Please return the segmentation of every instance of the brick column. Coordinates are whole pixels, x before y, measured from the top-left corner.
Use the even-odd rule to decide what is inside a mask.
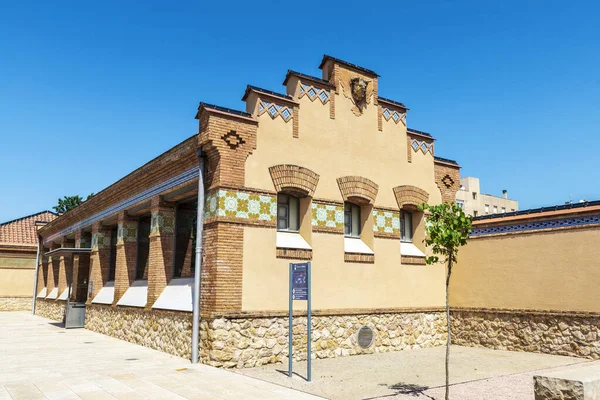
[[[51,255],[48,259],[47,278],[46,277],[47,287],[47,295],[55,288],[58,283],[59,261],[59,257],[52,257]],[[60,246],[51,243],[50,250],[55,250]]]
[[[238,312],[242,310],[243,241],[244,235],[244,227],[234,224],[217,222],[205,224],[203,238],[203,261],[201,281],[201,314],[205,316],[214,313]]]
[[[126,212],[119,213],[116,252],[115,291],[113,305],[116,306],[116,304],[127,290],[135,278],[137,253],[138,222],[128,217]]]
[[[73,279],[71,293],[71,300],[75,300],[77,297],[78,286],[80,270],[81,268],[85,269],[89,268],[89,264],[90,256],[86,254],[82,255],[76,253],[73,257]],[[75,248],[91,248],[91,239],[88,232],[87,234],[81,230],[77,230],[75,233]]]
[[[44,254],[49,250],[42,247],[40,256],[38,274],[38,285],[36,297],[43,288],[47,287],[48,261],[48,257]]]
[[[174,241],[175,207],[162,203],[158,197],[152,199],[152,215],[150,235],[148,278],[148,296],[147,307],[150,308],[158,298],[173,275]]]
[[[58,297],[69,287],[71,276],[72,259],[70,254],[68,255],[63,255],[59,257],[58,285]],[[65,239],[63,238],[61,245],[62,248],[69,248],[74,246],[74,241]]]
[[[98,293],[108,279],[109,266],[110,260],[110,244],[111,232],[110,228],[102,226],[100,222],[92,224],[92,250],[90,256],[90,285],[93,281],[93,290],[87,302],[89,304]]]

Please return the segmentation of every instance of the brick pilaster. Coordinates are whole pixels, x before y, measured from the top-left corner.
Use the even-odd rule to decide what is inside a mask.
[[[115,305],[125,293],[135,279],[137,254],[138,224],[136,220],[129,218],[125,212],[119,213],[116,252],[115,290],[113,306]]]
[[[90,256],[90,279],[89,284],[93,284],[93,289],[89,298],[88,296],[88,303],[90,303],[100,290],[108,279],[110,259],[110,238],[111,233],[110,228],[103,226],[99,222],[92,225],[92,241],[91,245],[92,250]]]
[[[158,197],[152,200],[152,215],[151,220],[148,271],[148,294],[147,307],[150,308],[158,298],[173,275],[174,247],[175,207],[162,203]]]
[[[79,287],[80,274],[87,270],[89,275],[90,254],[75,254],[73,257],[73,279],[71,293],[71,300],[76,300],[78,291],[81,290]],[[75,248],[91,248],[91,239],[89,233],[86,233],[81,230],[77,230],[75,233]]]
[[[244,231],[243,226],[226,223],[205,224],[203,240],[203,259],[201,297],[201,315],[207,315],[215,313],[242,311],[242,284],[243,256],[242,252]]]
[[[55,256],[55,257],[50,256],[48,259],[47,278],[46,277],[47,287],[47,295],[57,286],[58,282],[59,262],[59,258]],[[58,248],[58,245],[52,244],[49,250],[54,250]]]
[[[58,285],[58,296],[60,296],[68,287],[70,283],[72,263],[72,257],[69,253],[69,255],[61,255],[59,258]],[[61,247],[65,248],[69,248],[74,246],[74,241],[65,239],[62,239]]]
[[[40,256],[38,274],[38,286],[36,296],[43,288],[47,287],[48,261],[48,257],[44,254],[49,250],[45,248],[42,248]]]

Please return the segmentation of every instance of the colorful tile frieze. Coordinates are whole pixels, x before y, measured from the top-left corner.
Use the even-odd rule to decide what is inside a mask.
[[[94,249],[102,249],[109,248],[110,246],[110,236],[108,235],[104,235],[103,233],[100,232],[92,234],[92,239],[91,248]]]
[[[314,226],[336,228],[344,228],[344,209],[342,206],[329,204],[318,203],[312,202],[312,225]]]
[[[207,195],[205,202],[204,218],[228,217],[252,221],[276,221],[277,206],[276,195],[257,194],[221,189]],[[319,202],[312,202],[312,226],[339,229],[344,229],[344,207],[338,204],[330,204]],[[374,224],[374,232],[400,234],[400,213],[391,211],[374,209],[372,213]]]
[[[4,267],[27,268],[31,268],[35,267],[35,259],[20,258],[4,257],[0,257],[0,267]]]
[[[276,196],[268,195],[256,194],[227,190],[218,190],[206,197],[205,210],[205,218],[218,217],[229,217],[249,220],[254,221],[275,221],[276,217],[277,207]]]
[[[138,233],[137,230],[137,223],[133,222],[126,222],[122,223],[119,223],[118,227],[117,236],[117,243],[136,242]]]
[[[175,227],[175,212],[171,210],[156,210],[152,212],[151,219],[151,234],[162,233],[174,233]]]
[[[374,222],[373,226],[374,228],[374,232],[380,232],[387,233],[400,234],[400,216],[399,212],[386,211],[378,210],[374,209],[372,213],[373,214]]]

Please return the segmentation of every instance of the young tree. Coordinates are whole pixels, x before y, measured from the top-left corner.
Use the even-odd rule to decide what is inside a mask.
[[[86,200],[89,200],[95,193],[90,193],[85,200],[81,196],[77,195],[73,196],[64,196],[61,200],[59,197],[57,206],[54,206],[53,209],[58,213],[65,213],[78,206]]]
[[[451,334],[449,300],[449,287],[453,264],[456,262],[458,250],[461,246],[465,245],[471,230],[472,221],[470,216],[465,215],[463,209],[456,204],[451,204],[443,203],[439,205],[433,206],[425,204],[419,207],[421,211],[428,210],[430,214],[426,218],[426,235],[424,242],[427,247],[431,247],[433,255],[426,258],[427,264],[433,264],[442,261],[447,265],[446,284],[446,302],[447,336],[445,366],[446,379],[445,386],[445,399],[449,400],[449,356],[451,340]]]

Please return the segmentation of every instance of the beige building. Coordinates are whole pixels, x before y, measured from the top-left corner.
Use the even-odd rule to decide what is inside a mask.
[[[39,265],[37,314],[63,320],[68,300],[85,306],[85,328],[189,358],[190,352],[195,261],[202,263],[200,301],[200,354],[202,362],[225,367],[249,367],[287,359],[289,262],[312,261],[313,349],[319,358],[441,345],[445,342],[444,317],[444,265],[425,265],[424,220],[419,204],[453,203],[461,180],[457,162],[436,156],[433,135],[406,127],[408,108],[401,102],[379,97],[380,79],[375,72],[326,55],[321,61],[319,78],[290,70],[282,74],[283,87],[281,93],[248,85],[243,96],[243,112],[201,102],[198,110],[199,132],[105,189],[87,201],[40,229],[45,249]],[[295,302],[294,332],[306,329],[306,303]],[[373,331],[373,341],[362,347],[357,342],[358,331],[365,325]],[[197,215],[203,225],[202,256],[195,258]],[[295,339],[298,359],[306,356],[306,343],[299,334]],[[199,176],[204,183],[199,192]]]
[[[479,178],[471,177],[461,177],[461,185],[460,189],[456,194],[456,201],[464,210],[466,214],[476,217],[484,215],[501,214],[518,211],[518,201],[514,200],[508,199],[507,191],[503,189],[503,196],[499,197],[488,194],[481,193],[480,188],[480,183]]]

